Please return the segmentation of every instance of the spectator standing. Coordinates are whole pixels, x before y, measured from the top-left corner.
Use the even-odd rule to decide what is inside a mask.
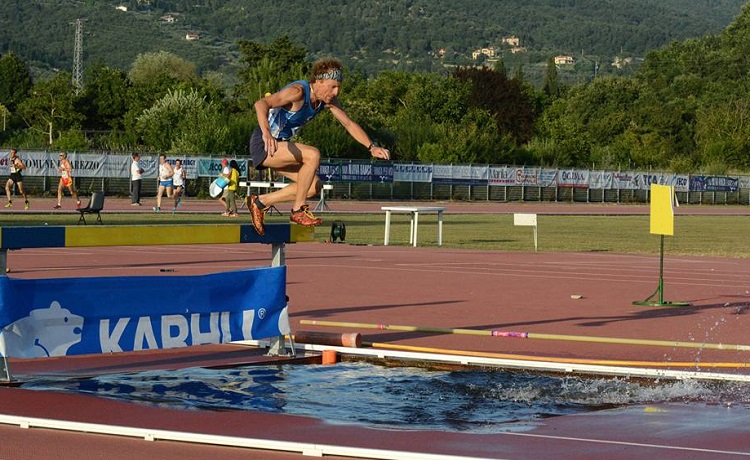
[[[142,187],[142,177],[144,170],[140,163],[140,155],[137,153],[132,153],[132,160],[130,169],[131,177],[131,206],[141,206],[140,199]]]
[[[236,192],[239,182],[240,171],[238,163],[234,159],[229,162],[230,169],[228,181],[229,180],[228,184],[225,189],[225,201],[226,211],[221,215],[229,217],[237,217]]]

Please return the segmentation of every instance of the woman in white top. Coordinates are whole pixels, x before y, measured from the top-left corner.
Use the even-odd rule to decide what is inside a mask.
[[[177,208],[181,206],[181,200],[183,193],[185,184],[186,176],[186,172],[182,165],[181,159],[176,159],[172,177],[173,181],[173,186],[174,206],[172,210],[173,214]]]
[[[161,204],[162,196],[165,190],[168,198],[172,198],[173,188],[173,174],[174,174],[172,166],[167,162],[165,154],[159,154],[159,173],[158,180],[157,205],[152,209],[157,213],[161,211]]]

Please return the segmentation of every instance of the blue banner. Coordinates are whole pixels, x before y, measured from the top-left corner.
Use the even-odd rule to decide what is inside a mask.
[[[342,163],[324,162],[319,165],[318,176],[325,182],[367,182],[388,183],[393,182],[393,165],[389,163],[385,164],[369,163]]]
[[[723,176],[690,176],[690,191],[703,192],[737,192],[739,185],[739,179]]]
[[[29,358],[172,348],[279,336],[290,332],[286,303],[286,266],[258,268],[199,276],[72,278],[31,280],[0,277],[0,354],[11,357]]]

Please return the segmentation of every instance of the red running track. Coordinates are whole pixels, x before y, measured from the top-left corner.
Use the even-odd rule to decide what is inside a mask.
[[[658,256],[587,253],[528,254],[425,248],[311,244],[289,245],[287,256],[292,329],[301,330],[297,320],[307,319],[456,328],[520,330],[541,333],[748,344],[750,300],[750,260],[695,257],[666,258],[667,299],[692,301],[693,306],[684,308],[634,307],[631,301],[644,299],[655,287]],[[514,458],[708,459],[741,458],[750,452],[750,412],[747,408],[662,403],[653,407],[636,406],[544,420],[522,430],[490,435],[434,432],[397,432],[350,426],[331,426],[315,420],[278,414],[190,412],[145,407],[87,396],[49,394],[4,388],[4,414],[130,425],[283,440],[493,458]],[[13,277],[49,277],[139,275],[169,276],[190,275],[267,264],[271,248],[252,245],[206,246],[13,250],[8,257]],[[702,366],[711,361],[749,362],[747,353],[658,347],[649,347],[362,330],[366,341],[475,351],[575,358],[694,362]],[[303,458],[297,455],[162,442],[153,443],[106,436],[0,427],[4,441],[0,446],[0,458],[133,458],[206,458],[209,454],[232,458]],[[72,365],[66,360],[13,363],[18,373],[62,370]],[[134,366],[133,361],[114,362],[103,356],[78,367],[124,369]],[[194,365],[207,357],[190,358],[170,351],[171,366]],[[77,445],[76,449],[58,449],[58,445]],[[220,348],[230,357],[237,350]],[[175,268],[175,272],[160,273],[161,268]]]

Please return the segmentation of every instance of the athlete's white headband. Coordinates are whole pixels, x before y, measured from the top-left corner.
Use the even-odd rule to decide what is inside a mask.
[[[317,75],[315,75],[315,80],[335,80],[342,83],[343,78],[343,74],[341,69],[335,68],[329,70],[325,73]]]

